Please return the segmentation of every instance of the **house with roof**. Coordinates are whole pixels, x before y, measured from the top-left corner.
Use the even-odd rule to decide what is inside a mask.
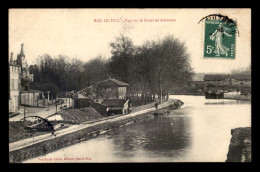
[[[100,99],[100,98],[103,99],[124,99],[124,100],[126,99],[126,95],[127,87],[129,84],[123,82],[118,80],[109,78],[109,79],[102,81],[98,83],[94,86],[96,89],[97,98]]]
[[[13,53],[11,53],[11,55],[9,63],[9,113],[17,113],[20,107],[20,99],[21,81],[20,75],[21,71],[21,66],[16,63],[16,60],[13,60]]]
[[[126,99],[127,91],[128,84],[118,80],[117,79],[109,78],[109,79],[102,81],[99,82],[89,87],[83,89],[77,92],[78,98],[84,99],[88,98],[92,98],[95,102],[108,107],[107,109],[107,113],[109,114],[114,113],[114,114],[119,113],[123,113],[123,114],[128,112],[128,104],[129,100]]]
[[[229,90],[230,88],[231,82],[230,75],[228,74],[208,74],[204,76],[204,89],[205,97],[208,98],[223,98],[224,96],[224,92]]]
[[[222,97],[222,92],[224,97],[224,92],[228,92],[233,90],[240,91],[242,95],[244,92],[249,93],[251,92],[251,75],[249,74],[239,74],[225,75],[215,74],[213,75],[205,75],[204,78],[204,91],[206,98],[218,98]]]
[[[43,91],[33,89],[29,89],[25,91],[21,91],[20,94],[20,100],[21,98],[20,104],[24,106],[38,107],[42,107],[46,105],[46,97],[45,99]]]
[[[78,98],[85,98],[90,97],[94,99],[95,99],[96,102],[100,102],[107,99],[126,99],[127,89],[127,87],[130,85],[116,79],[109,78],[109,79],[102,81],[97,83],[92,86],[85,88],[77,92],[78,96]]]
[[[231,76],[231,81],[232,85],[237,86],[244,86],[251,87],[251,75],[249,74],[234,74],[232,75]]]
[[[236,88],[239,91],[243,94],[246,92],[250,94],[251,94],[251,74],[234,74],[232,75],[231,76],[231,81],[232,87]]]

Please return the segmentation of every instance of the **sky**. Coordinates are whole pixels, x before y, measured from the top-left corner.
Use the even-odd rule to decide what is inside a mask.
[[[251,13],[250,9],[9,9],[9,57],[12,51],[15,58],[20,51],[22,42],[24,45],[24,50],[28,64],[35,64],[38,56],[46,53],[52,56],[65,55],[73,58],[77,58],[85,62],[100,55],[106,58],[111,57],[111,49],[109,43],[114,41],[121,33],[127,35],[133,40],[133,44],[137,46],[148,40],[157,40],[162,39],[167,35],[173,35],[186,45],[189,54],[191,58],[191,65],[195,72],[200,73],[227,73],[234,69],[245,68],[251,64]],[[239,35],[236,39],[236,56],[234,60],[220,59],[204,59],[202,51],[203,47],[203,29],[204,23],[198,23],[201,18],[211,14],[220,14],[228,16],[230,18],[237,20]],[[155,19],[170,19],[167,21],[155,22]],[[111,19],[115,20],[112,23]],[[104,21],[111,20],[108,22]]]

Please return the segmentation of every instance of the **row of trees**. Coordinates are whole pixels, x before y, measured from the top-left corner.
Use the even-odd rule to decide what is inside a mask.
[[[249,66],[245,68],[235,69],[231,71],[232,76],[233,75],[238,74],[249,74],[250,76],[251,72],[251,63]]]
[[[44,91],[51,91],[51,93],[49,94],[56,96],[57,93],[65,91],[78,90],[79,88],[80,79],[80,75],[79,75],[83,69],[83,62],[75,58],[74,57],[71,61],[70,58],[65,56],[61,56],[61,55],[56,58],[46,54],[42,55],[37,58],[37,62],[35,65],[31,65],[30,68],[30,72],[34,74],[34,82],[31,83],[30,87],[36,89],[38,89]]]
[[[139,46],[135,46],[130,38],[121,34],[114,42],[110,43],[112,56],[110,58],[106,59],[100,56],[96,57],[85,63],[75,58],[71,60],[67,57],[61,56],[54,58],[46,54],[39,57],[36,65],[30,67],[31,72],[34,74],[34,82],[31,87],[43,90],[47,89],[54,93],[61,91],[75,90],[76,91],[94,84],[110,77],[120,80],[129,84],[128,92],[129,96],[133,96],[137,94],[142,94],[142,99],[154,98],[156,94],[161,98],[168,98],[169,93],[173,85],[187,82],[192,77],[193,73],[190,64],[190,58],[184,43],[175,38],[171,35],[166,36],[164,39],[155,41],[148,41]]]
[[[129,94],[134,94],[137,92],[141,93],[143,98],[151,97],[155,98],[155,94],[159,94],[159,98],[164,98],[168,99],[170,90],[174,84],[179,83],[184,83],[190,80],[193,74],[192,69],[190,65],[190,57],[188,53],[184,43],[175,38],[171,35],[166,36],[163,40],[151,41],[146,41],[143,45],[139,46],[134,46],[131,39],[122,35],[116,39],[117,40],[109,45],[112,47],[112,55],[110,63],[111,71],[112,76],[130,84],[128,91]]]

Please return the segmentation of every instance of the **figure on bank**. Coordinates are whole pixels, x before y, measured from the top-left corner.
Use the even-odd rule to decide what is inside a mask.
[[[155,106],[155,108],[158,109],[158,103],[156,101]]]

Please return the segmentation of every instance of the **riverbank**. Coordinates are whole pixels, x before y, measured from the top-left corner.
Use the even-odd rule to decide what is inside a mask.
[[[234,100],[238,100],[251,101],[251,96],[250,98],[244,97],[240,98],[223,98],[225,99]]]
[[[243,128],[236,128],[231,130],[231,133],[232,137],[230,142],[229,149],[226,162],[251,162],[251,127],[247,127]]]
[[[32,138],[23,140],[9,144],[9,161],[12,163],[18,163],[28,159],[43,155],[74,144],[81,142],[94,137],[104,132],[115,129],[123,125],[145,119],[153,117],[152,114],[157,112],[161,114],[170,110],[169,105],[173,104],[175,100],[171,100],[158,106],[158,110],[151,108],[140,111],[126,115],[115,117],[117,118],[110,119],[89,124],[74,125],[70,127],[56,132],[56,137],[52,136],[49,134],[38,136],[33,139]]]

